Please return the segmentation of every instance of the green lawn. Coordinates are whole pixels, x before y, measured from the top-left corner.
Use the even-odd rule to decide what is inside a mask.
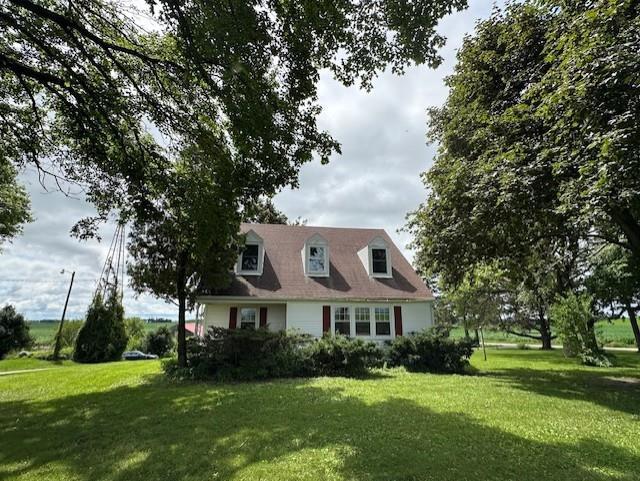
[[[596,333],[599,340],[602,345],[612,347],[631,347],[635,346],[635,341],[631,325],[627,319],[617,319],[612,322],[604,321],[596,323]],[[485,329],[484,336],[486,342],[503,343],[519,343],[536,344],[538,341],[517,336],[500,331]],[[464,330],[461,328],[453,328],[450,335],[455,338],[460,338],[464,337]],[[473,330],[469,333],[473,336]]]
[[[412,374],[401,371],[384,371],[366,380],[327,378],[230,385],[196,384],[172,384],[163,379],[156,361],[99,365],[67,365],[51,370],[0,376],[0,479],[7,480],[331,480],[417,480],[462,481],[507,480],[529,481],[639,480],[640,464],[640,356],[628,352],[617,356],[618,368],[603,370],[582,367],[565,360],[560,352],[490,350],[487,363],[476,353],[472,361],[479,375],[465,376]]]

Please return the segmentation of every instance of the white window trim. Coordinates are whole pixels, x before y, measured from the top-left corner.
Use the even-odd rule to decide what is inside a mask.
[[[390,251],[390,244],[383,238],[379,236],[371,240],[368,245],[365,246],[357,253],[369,277],[374,278],[393,278],[393,274]],[[386,273],[373,273],[373,264],[372,249],[382,249],[386,251]]]
[[[252,270],[242,270],[242,251],[238,256],[235,268],[235,272],[237,275],[250,276],[261,276],[263,272],[265,251],[264,247],[264,243],[261,237],[256,234],[252,231],[249,231],[246,235],[246,239],[245,246],[252,245],[258,245],[258,269],[254,271]]]
[[[390,259],[389,250],[387,246],[369,245],[369,256],[370,268],[371,276],[377,278],[392,278],[391,264]],[[386,268],[386,273],[377,273],[373,271],[373,258],[372,251],[375,250],[385,250]]]
[[[329,277],[330,273],[330,255],[328,242],[323,237],[318,234],[315,234],[307,240],[304,245],[301,253],[302,257],[304,273],[306,277]],[[322,247],[324,251],[324,271],[311,271],[310,266],[310,251],[311,247]]]
[[[252,310],[254,313],[254,329],[258,329],[259,323],[259,309],[253,306],[239,306],[238,311],[238,321],[237,319],[238,328],[242,328],[242,311],[245,310]],[[250,322],[248,321],[243,321],[246,322]]]
[[[337,308],[344,307],[349,308],[350,338],[357,338],[365,340],[382,341],[390,340],[395,338],[395,327],[394,310],[392,304],[374,303],[360,303],[356,304],[352,303],[338,303],[331,306],[331,334],[335,337],[335,313]],[[369,308],[370,335],[356,335],[355,329],[356,323],[355,308]],[[376,335],[375,307],[389,309],[390,335]]]

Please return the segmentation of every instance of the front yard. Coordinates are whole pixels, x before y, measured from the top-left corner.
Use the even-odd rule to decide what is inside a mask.
[[[472,362],[480,372],[475,376],[457,376],[412,374],[401,371],[384,371],[366,380],[327,378],[230,385],[194,384],[179,385],[164,381],[157,361],[95,365],[64,364],[48,370],[0,375],[0,479],[39,480],[300,480],[532,480],[637,480],[640,472],[640,356],[631,353],[617,354],[618,369],[584,368],[563,359],[561,352],[490,350],[487,363],[477,351]]]

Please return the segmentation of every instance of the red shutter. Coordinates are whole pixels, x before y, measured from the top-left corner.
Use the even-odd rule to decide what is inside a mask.
[[[260,307],[260,314],[259,323],[260,327],[265,327],[267,324],[267,307]]]
[[[395,335],[398,336],[402,336],[403,334],[402,315],[402,311],[401,306],[394,306],[394,311],[395,331]]]
[[[237,307],[232,307],[230,308],[229,319],[229,329],[235,329],[237,325]]]
[[[331,328],[330,325],[330,306],[323,306],[323,334],[328,333],[329,333]]]

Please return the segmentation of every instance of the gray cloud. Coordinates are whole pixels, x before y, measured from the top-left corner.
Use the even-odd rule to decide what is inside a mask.
[[[329,131],[342,145],[343,154],[333,158],[329,165],[323,166],[316,160],[303,167],[300,174],[300,189],[286,189],[276,197],[275,204],[291,218],[304,217],[313,225],[385,228],[410,260],[413,254],[404,247],[410,240],[406,233],[395,232],[404,224],[406,213],[413,210],[424,200],[425,194],[419,175],[431,165],[435,148],[426,144],[426,107],[442,104],[447,92],[442,79],[452,71],[456,50],[461,45],[464,34],[472,31],[475,20],[489,16],[492,4],[483,0],[475,0],[467,11],[447,16],[438,28],[449,40],[442,52],[445,61],[436,71],[421,67],[408,69],[404,76],[399,77],[386,72],[377,79],[371,92],[343,86],[326,75],[322,75],[319,90],[320,101],[324,108],[320,118],[321,127]],[[95,211],[79,194],[73,199],[57,193],[45,193],[33,172],[25,172],[22,177],[30,192],[36,221],[25,228],[24,234],[6,247],[0,257],[0,304],[12,303],[30,319],[58,318],[61,314],[70,274],[61,275],[59,270],[76,271],[76,278],[68,310],[68,318],[82,317],[87,309],[115,227],[109,224],[102,229],[103,241],[79,242],[69,236],[69,230],[77,220]],[[175,307],[147,296],[135,297],[130,289],[126,289],[124,302],[128,315],[175,317]]]

